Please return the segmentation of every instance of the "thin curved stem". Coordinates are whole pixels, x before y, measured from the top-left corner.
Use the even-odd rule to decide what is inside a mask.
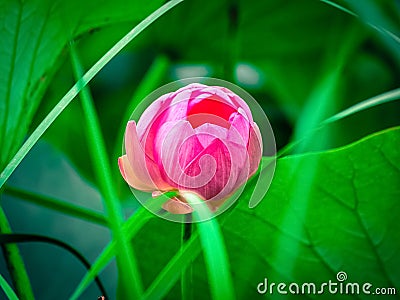
[[[194,193],[187,192],[183,195],[190,205],[198,207],[193,213],[194,220],[198,222],[196,223],[202,246],[210,283],[211,294],[213,299],[218,300],[222,300],[235,299],[234,289],[228,257],[218,221],[214,218],[212,218],[212,214],[207,205]]]
[[[165,13],[184,0],[170,0],[137,25],[120,40],[83,75],[80,81],[73,85],[73,87],[68,91],[28,138],[4,169],[0,174],[0,187],[2,187],[20,163],[44,133],[62,112],[78,94],[110,60],[116,56],[121,50],[151,24]]]
[[[3,245],[10,245],[18,243],[37,242],[41,242],[50,244],[55,245],[62,248],[66,250],[72,254],[89,270],[91,266],[87,259],[79,252],[75,249],[69,245],[59,240],[45,236],[29,234],[2,234],[0,237],[0,243],[3,247]],[[107,294],[105,289],[103,285],[98,276],[96,276],[95,281],[101,293],[107,298]]]

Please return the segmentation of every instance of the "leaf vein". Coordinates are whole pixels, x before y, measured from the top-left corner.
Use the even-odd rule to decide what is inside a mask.
[[[381,257],[377,251],[376,246],[373,241],[364,223],[359,211],[359,198],[356,186],[355,185],[355,174],[354,172],[351,181],[351,186],[353,193],[353,194],[355,201],[355,215],[357,223],[359,224],[361,229],[364,234],[366,241],[369,245],[376,259],[377,263],[388,283],[389,283],[393,286],[394,286],[393,282],[387,272],[385,266]],[[351,156],[349,156],[349,158],[352,163],[354,170],[355,168],[355,163]]]
[[[276,225],[272,223],[267,220],[262,218],[256,214],[253,214],[249,212],[249,211],[238,206],[237,209],[244,213],[245,214],[250,215],[250,216],[255,218],[262,223],[278,231],[284,235],[306,246],[309,246],[309,244],[303,240],[292,235],[284,231]]]

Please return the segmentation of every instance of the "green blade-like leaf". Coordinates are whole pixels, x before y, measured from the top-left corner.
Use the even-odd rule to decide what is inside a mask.
[[[165,298],[168,293],[173,286],[179,278],[182,271],[188,265],[201,253],[201,246],[199,237],[197,233],[191,237],[191,238],[180,250],[167,264],[145,292],[143,299],[160,299]],[[193,287],[191,286],[187,288],[193,289]]]
[[[72,216],[79,218],[83,220],[104,226],[108,226],[106,219],[102,214],[80,206],[64,201],[60,200],[47,196],[41,195],[15,187],[10,186],[6,186],[4,193],[10,196],[44,207]]]
[[[400,88],[399,88],[373,97],[356,104],[348,108],[323,121],[322,124],[323,125],[334,122],[354,114],[373,107],[379,105],[392,101],[399,100],[400,98]]]
[[[140,273],[137,269],[137,262],[132,248],[122,231],[123,215],[122,208],[112,178],[110,161],[106,150],[104,138],[101,130],[99,120],[89,88],[90,87],[86,86],[82,88],[81,95],[82,105],[85,119],[86,135],[92,160],[92,165],[96,175],[103,197],[109,223],[113,239],[116,243],[117,255],[117,262],[119,273],[129,298],[139,298],[143,292]],[[79,84],[83,82],[78,80],[83,74],[83,69],[77,52],[72,42],[70,46],[71,61],[73,66],[74,74]]]
[[[360,102],[330,117],[321,122],[316,126],[304,132],[300,135],[298,139],[293,141],[288,144],[277,153],[277,157],[279,158],[285,155],[306,141],[316,137],[318,133],[320,133],[321,129],[324,129],[326,125],[339,121],[345,118],[363,111],[376,106],[384,104],[390,102],[395,101],[400,99],[400,89],[395,89],[376,96],[370,98]]]
[[[30,280],[27,273],[24,261],[21,255],[18,247],[14,244],[9,244],[2,247],[4,258],[14,286],[16,291],[17,295],[24,300],[33,300],[34,296],[31,285]],[[12,234],[12,230],[3,208],[0,205],[0,236],[10,234]],[[2,195],[0,192],[0,201]]]
[[[88,70],[82,78],[82,82],[80,84],[76,83],[63,98],[59,101],[58,105],[54,108],[40,124],[29,137],[0,174],[0,187],[2,187],[6,181],[22,160],[47,129],[75,97],[80,91],[102,68],[132,40],[153,22],[176,5],[184,0],[173,0],[168,2],[150,15],[136,26],[118,42],[99,60]]]
[[[0,169],[3,169],[6,164],[21,144],[44,93],[52,78],[54,73],[61,65],[63,58],[62,50],[69,40],[80,34],[94,28],[112,23],[124,21],[139,22],[163,3],[159,0],[148,3],[144,1],[135,1],[126,6],[126,1],[118,0],[111,2],[104,2],[100,5],[95,1],[86,1],[72,0],[67,2],[44,0],[35,0],[24,2],[14,0],[0,1],[0,74],[0,136]]]
[[[364,1],[362,4],[358,1],[351,0],[347,0],[348,5],[353,8],[354,12],[332,1],[324,0],[320,0],[326,3],[347,13],[355,17],[359,18],[369,26],[374,29],[382,35],[384,41],[393,52],[398,61],[400,58],[399,52],[400,48],[400,37],[392,32],[395,30],[399,31],[400,27],[392,22],[388,16],[382,13],[381,8],[376,2],[368,0]]]
[[[0,285],[6,295],[9,299],[10,300],[17,300],[19,299],[13,290],[1,274],[0,275]]]

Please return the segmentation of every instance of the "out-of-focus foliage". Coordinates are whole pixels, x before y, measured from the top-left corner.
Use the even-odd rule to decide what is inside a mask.
[[[354,16],[322,1],[237,0],[217,1],[186,0],[149,27],[100,72],[90,85],[115,176],[114,183],[120,187],[121,200],[128,200],[126,205],[137,206],[118,172],[116,161],[122,147],[122,134],[131,108],[153,89],[171,81],[186,77],[205,76],[216,77],[237,83],[251,93],[264,109],[271,122],[279,150],[293,139],[300,139],[327,117],[365,99],[398,87],[400,76],[400,7],[397,1],[345,0],[336,2],[354,12]],[[368,135],[399,124],[400,105],[394,101],[359,113],[324,127],[294,150],[298,153],[321,151],[313,154],[295,155],[280,159],[271,189],[261,204],[253,210],[247,209],[245,196],[224,221],[222,229],[226,242],[238,299],[255,296],[257,283],[266,277],[274,281],[318,282],[334,279],[337,271],[346,271],[351,282],[366,281],[383,286],[393,286],[399,289],[399,229],[394,220],[398,209],[399,187],[399,129],[385,131],[341,149],[328,150],[354,142]],[[89,68],[130,29],[164,1],[52,1],[44,0],[22,1],[11,0],[0,2],[0,163],[2,170],[25,138],[49,112],[74,83],[68,52],[68,42],[74,40],[85,68]],[[85,123],[80,101],[73,101],[44,135],[44,139],[68,158],[68,163],[97,189],[83,127]],[[179,248],[179,225],[153,219],[134,240],[146,287]],[[196,273],[194,287],[199,298],[207,298],[209,291],[203,259],[198,258],[194,266]],[[49,184],[38,184],[31,189],[40,194],[67,194],[66,187],[56,193]],[[36,176],[38,170],[26,162],[26,176]],[[53,180],[59,183],[64,175],[54,169]],[[175,284],[169,297],[178,298],[179,284]],[[30,273],[38,283],[41,270],[37,268]],[[47,299],[44,292],[37,298]],[[70,293],[59,288],[62,295]],[[47,159],[36,155],[32,159]]]
[[[138,0],[126,6],[126,1],[115,1],[111,3],[107,1],[56,1],[39,0],[26,2],[14,1],[0,1],[0,8],[0,70],[1,74],[0,81],[0,144],[1,150],[0,165],[2,169],[18,148],[27,132],[29,126],[46,89],[52,79],[54,73],[61,65],[63,58],[62,50],[73,38],[96,27],[123,21],[138,21],[144,18],[153,10],[158,7],[161,1],[152,1],[152,5],[145,5]]]
[[[306,111],[307,103],[316,87],[332,71],[338,69],[333,89],[329,96],[329,108],[324,107],[320,117],[325,118],[359,101],[396,87],[400,62],[380,41],[378,33],[354,17],[319,1],[299,1],[295,3],[284,3],[280,1],[240,1],[216,2],[186,1],[158,21],[141,35],[94,80],[92,88],[97,104],[110,153],[115,156],[120,150],[121,139],[115,134],[127,120],[123,119],[127,103],[154,60],[160,55],[166,55],[170,63],[169,70],[155,86],[187,76],[212,76],[236,82],[250,91],[264,108],[273,125],[279,147],[287,143],[294,127],[300,118],[318,109],[311,106]],[[68,153],[76,164],[90,178],[94,177],[84,168],[87,152],[82,141],[84,137],[79,120],[80,106],[74,103],[54,125],[46,137]],[[341,122],[330,133],[330,147],[343,145],[375,131],[396,124],[396,113],[390,109],[379,109],[356,116],[343,127]],[[81,36],[78,45],[86,66],[93,64],[132,24],[119,23],[111,26],[97,28]],[[39,120],[72,84],[68,61],[61,68],[46,96],[48,108],[42,108]],[[387,3],[380,8],[385,12],[391,9],[393,4]],[[68,134],[63,140],[57,137],[69,127]],[[394,23],[396,16],[384,15]],[[201,6],[202,13],[187,13],[196,11]]]

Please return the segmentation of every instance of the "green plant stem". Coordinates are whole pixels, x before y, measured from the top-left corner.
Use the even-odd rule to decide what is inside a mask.
[[[104,199],[104,203],[107,213],[110,227],[118,249],[117,263],[126,295],[128,299],[137,299],[141,297],[143,290],[140,275],[133,251],[129,239],[124,235],[122,230],[123,218],[122,210],[112,180],[111,170],[105,145],[100,128],[99,122],[90,92],[87,87],[83,87],[81,93],[82,104],[87,127],[87,137],[93,165],[100,185]],[[83,84],[82,77],[83,71],[73,42],[70,46],[71,59],[75,76],[79,83]]]
[[[156,207],[160,207],[162,203],[175,196],[176,196],[176,192],[167,192],[155,198],[151,198],[151,203],[149,203],[148,210],[143,207],[141,207],[132,215],[124,223],[122,227],[123,232],[127,237],[130,240],[135,236],[138,231],[142,228],[153,215],[149,211]],[[112,259],[115,255],[115,241],[113,240],[104,248],[102,252],[95,261],[92,265],[90,270],[84,277],[79,284],[73,294],[70,298],[70,300],[74,300],[78,299],[83,292],[89,285],[90,283]]]
[[[389,102],[394,101],[400,99],[400,88],[396,88],[398,89],[391,90],[370,98],[366,100],[360,102],[340,112],[323,121],[321,125],[329,124],[347,117],[358,112]]]
[[[151,283],[150,287],[145,292],[143,299],[149,300],[156,299],[163,299],[175,283],[179,280],[179,276],[182,271],[182,268],[189,267],[192,263],[195,258],[200,254],[201,250],[201,246],[199,237],[196,231],[188,241],[175,256],[170,259],[168,263],[158,275],[155,280]]]
[[[183,194],[188,203],[196,208],[193,213],[194,220],[198,222],[196,223],[204,254],[210,285],[212,299],[219,300],[224,300],[235,299],[233,282],[232,280],[228,258],[222,234],[217,220],[213,216],[207,205],[194,193],[187,192]]]
[[[9,299],[10,300],[17,300],[19,299],[12,288],[10,286],[8,283],[0,273],[0,285],[2,288],[4,292]]]
[[[5,245],[2,245],[2,248],[4,256],[16,293],[20,299],[25,300],[34,300],[34,295],[31,286],[29,278],[26,271],[25,265],[19,251],[17,245],[13,244],[9,244]],[[3,209],[0,204],[0,234],[11,234],[12,232],[11,228]],[[0,201],[1,199],[1,190],[0,192]]]
[[[119,128],[118,136],[115,149],[114,150],[114,157],[118,157],[120,154],[127,121],[129,120],[133,111],[137,108],[139,104],[144,98],[158,87],[163,78],[167,72],[170,65],[169,59],[164,55],[158,55],[154,60],[136,89],[135,90],[127,107],[124,115],[121,121]]]
[[[182,271],[181,278],[181,295],[182,300],[189,300],[193,299],[193,291],[192,287],[193,277],[193,268],[192,264],[190,264]],[[186,244],[190,239],[192,235],[192,223],[188,222],[182,224],[181,243],[181,250],[182,252]]]
[[[189,267],[196,258],[201,252],[202,248],[200,242],[199,234],[197,231],[193,231],[190,239],[182,246],[180,251],[175,254],[175,256],[170,259],[168,263],[163,269],[145,292],[144,299],[163,299],[167,294],[175,283],[179,280],[179,276],[184,269]],[[222,226],[231,216],[234,210],[228,210],[223,215],[217,216]]]

